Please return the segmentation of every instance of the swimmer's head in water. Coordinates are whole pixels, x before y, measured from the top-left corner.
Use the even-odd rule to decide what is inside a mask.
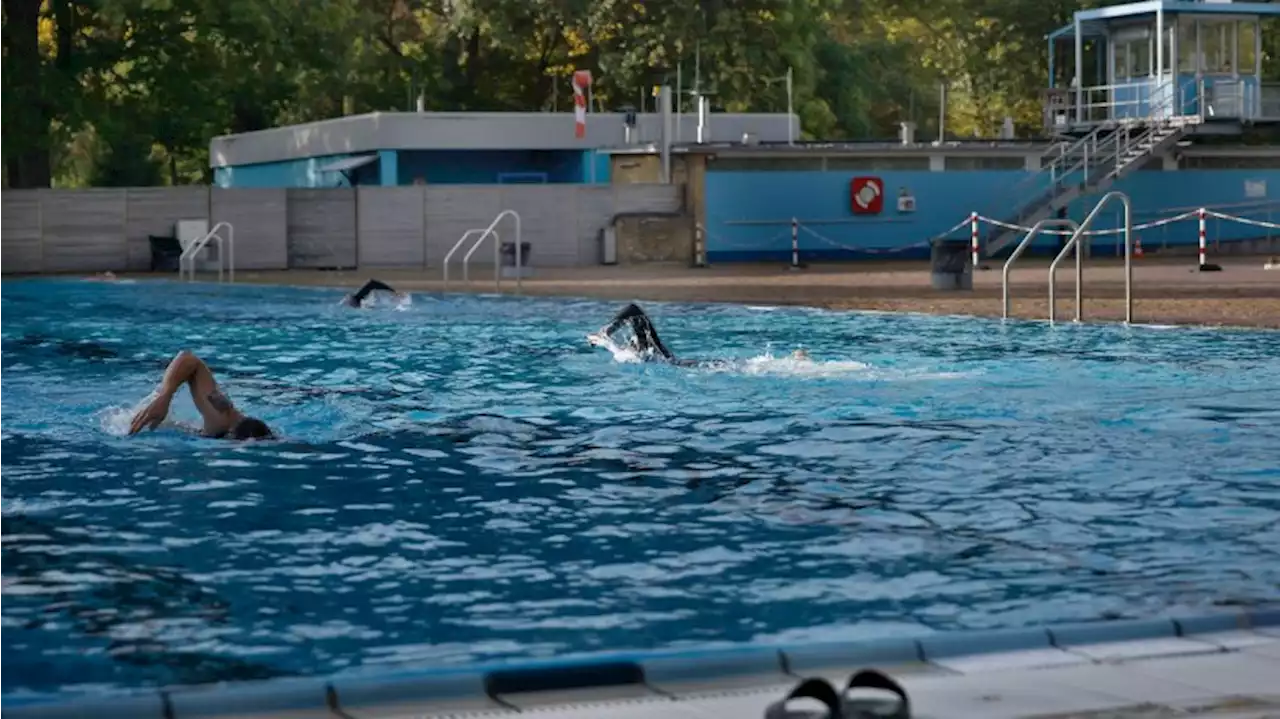
[[[250,417],[245,417],[230,431],[230,437],[237,440],[266,439],[272,439],[274,436],[269,427],[262,421],[258,419]]]
[[[798,360],[809,360],[811,359],[809,354],[806,350],[802,349],[798,349],[792,352],[792,358]]]

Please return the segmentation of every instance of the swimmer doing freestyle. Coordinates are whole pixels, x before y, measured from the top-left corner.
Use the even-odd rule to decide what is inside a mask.
[[[633,332],[628,347],[645,361],[657,361],[670,363],[679,366],[699,366],[711,363],[705,361],[678,359],[661,341],[652,322],[645,312],[633,302],[618,312],[611,321],[595,333],[588,335],[587,340],[591,345],[602,346],[619,329],[626,324]],[[809,355],[804,349],[797,349],[790,356],[796,360],[810,360]]]
[[[379,290],[388,292],[398,298],[403,299],[406,295],[395,290],[390,286],[376,279],[370,279],[359,289],[355,292],[345,296],[341,302],[345,306],[356,308],[362,307],[365,300],[375,291]]]
[[[144,429],[155,429],[167,418],[172,400],[183,384],[188,385],[193,400],[203,419],[202,434],[211,438],[243,440],[273,438],[273,433],[263,421],[245,415],[239,411],[220,389],[211,371],[201,359],[185,349],[173,359],[166,370],[155,398],[132,418],[129,435],[136,434]]]

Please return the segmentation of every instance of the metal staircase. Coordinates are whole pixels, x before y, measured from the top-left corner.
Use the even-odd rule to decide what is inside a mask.
[[[1040,170],[1022,181],[1012,190],[1013,202],[1004,202],[1003,207],[1014,206],[1013,212],[993,212],[991,218],[1023,228],[1054,217],[1059,210],[1082,196],[1106,192],[1116,182],[1140,168],[1153,157],[1161,156],[1184,136],[1189,126],[1202,122],[1200,115],[1171,111],[1176,103],[1170,102],[1154,104],[1148,116],[1143,118],[1105,121],[1097,125],[1086,135],[1072,142],[1058,143],[1042,156]],[[983,244],[983,256],[996,256],[1018,240],[1023,231],[1014,227],[992,227]]]

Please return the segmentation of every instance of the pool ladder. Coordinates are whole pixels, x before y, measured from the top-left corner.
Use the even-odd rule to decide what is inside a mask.
[[[499,235],[495,228],[505,217],[511,217],[514,222],[515,234],[515,253],[517,294],[521,294],[522,288],[523,265],[521,240],[522,236],[521,220],[518,213],[509,209],[498,214],[487,228],[475,228],[466,231],[446,255],[442,263],[443,279],[443,286],[447,291],[449,280],[449,263],[454,254],[472,237],[478,237],[462,258],[463,281],[469,283],[469,261],[486,239],[493,236],[494,252],[494,275],[495,291],[500,291],[501,283],[501,244]]]
[[[1082,321],[1083,256],[1079,246],[1082,238],[1105,206],[1113,199],[1119,199],[1123,206],[1124,267],[1125,279],[1125,324],[1132,324],[1132,216],[1130,199],[1124,192],[1112,191],[1103,196],[1081,224],[1068,219],[1045,219],[1035,224],[1019,243],[1004,265],[1002,279],[1002,317],[1008,319],[1011,306],[1009,279],[1011,267],[1034,238],[1047,226],[1068,226],[1074,231],[1049,267],[1048,290],[1049,299],[1048,318],[1051,323],[1056,322],[1056,269],[1069,252],[1075,251],[1075,322]]]
[[[194,280],[195,274],[196,255],[204,250],[211,241],[217,240],[218,258],[218,281],[223,282],[224,256],[226,260],[226,267],[231,284],[235,282],[234,253],[234,229],[231,223],[224,221],[217,223],[203,236],[193,242],[179,254],[179,280],[189,275],[189,280]]]

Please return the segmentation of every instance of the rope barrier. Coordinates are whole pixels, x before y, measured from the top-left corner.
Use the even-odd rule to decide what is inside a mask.
[[[890,248],[876,248],[846,244],[826,236],[806,225],[797,218],[792,218],[785,229],[763,242],[735,242],[704,228],[705,237],[721,246],[746,250],[779,249],[787,246],[790,251],[790,268],[801,268],[799,238],[801,232],[833,248],[870,255],[893,255],[931,246],[934,241],[951,236],[968,226],[972,258],[976,266],[980,259],[980,237],[979,224],[984,222],[995,227],[1028,233],[1034,228],[1001,221],[974,212],[945,231],[923,241]],[[1196,218],[1199,224],[1199,261],[1201,266],[1205,265],[1207,256],[1206,221],[1211,218],[1270,229],[1280,230],[1280,223],[1249,219],[1202,208],[1173,216],[1132,226],[1132,231],[1142,231]],[[1084,236],[1107,236],[1123,233],[1123,228],[1086,231]],[[1041,228],[1041,234],[1064,236],[1074,234],[1071,230]]]

